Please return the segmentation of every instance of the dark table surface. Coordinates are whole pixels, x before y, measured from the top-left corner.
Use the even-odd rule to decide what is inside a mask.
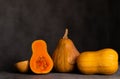
[[[77,73],[50,73],[45,75],[41,75],[29,74],[25,74],[17,73],[2,71],[0,73],[0,79],[120,79],[120,70],[119,68],[118,72],[114,73],[116,74],[110,75],[85,75]]]

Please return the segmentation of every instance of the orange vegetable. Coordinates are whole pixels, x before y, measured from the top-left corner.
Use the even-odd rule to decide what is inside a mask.
[[[106,49],[102,49],[97,51],[86,51],[81,53],[77,59],[77,66],[80,72],[82,72],[84,74],[115,74],[113,73],[117,72],[119,66],[118,65],[118,56],[117,52],[113,49],[109,48],[104,48]]]
[[[19,72],[24,73],[28,72],[29,68],[29,61],[27,60],[23,60],[25,61],[20,61],[16,63],[15,62],[15,67]]]
[[[75,46],[72,40],[68,38],[68,29],[66,29],[65,33],[63,37],[64,38],[62,38],[59,40],[55,50],[54,51],[52,56],[54,64],[54,69],[59,72],[70,72],[74,71],[76,62],[76,59],[80,54],[76,47]]]
[[[33,72],[37,74],[44,74],[48,73],[52,70],[53,66],[53,62],[49,54],[48,54],[46,42],[43,40],[35,40],[32,44],[32,55],[30,59],[30,67]]]

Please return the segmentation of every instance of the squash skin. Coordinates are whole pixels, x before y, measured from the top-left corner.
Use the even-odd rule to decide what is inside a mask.
[[[25,61],[20,61],[16,63],[15,62],[15,67],[19,72],[24,73],[28,72],[29,68],[29,61],[27,60],[23,60]]]
[[[64,37],[59,40],[57,45],[55,51],[54,51],[52,56],[54,64],[54,69],[58,72],[71,72],[75,69],[76,59],[79,55],[80,53],[79,52],[76,48],[74,44],[71,39],[70,40],[67,36],[67,32],[65,32],[64,36],[62,36]]]
[[[61,72],[70,72],[74,70],[74,67],[76,62],[75,62],[77,57],[79,56],[79,53],[73,45],[74,44],[70,41],[72,40],[67,39],[63,39],[65,40],[61,39],[58,44],[58,46],[54,52],[53,54],[53,58],[52,56],[54,63],[54,67],[56,71]],[[72,52],[71,50],[72,48]]]
[[[117,72],[118,68],[118,55],[116,51],[110,48],[104,48],[106,49],[102,49],[97,51],[88,51],[81,53],[77,59],[77,66],[80,72],[84,74],[104,74],[108,75],[113,74],[116,72]]]
[[[32,55],[30,59],[30,67],[32,72],[36,74],[46,74],[50,72],[52,70],[53,66],[53,61],[49,54],[48,53],[47,49],[47,45],[45,41],[43,40],[35,40],[32,44]]]

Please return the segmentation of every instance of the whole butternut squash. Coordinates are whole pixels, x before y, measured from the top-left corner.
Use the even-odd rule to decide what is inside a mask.
[[[118,55],[116,51],[110,48],[104,48],[106,49],[102,49],[97,51],[88,51],[81,53],[77,59],[77,66],[80,72],[82,72],[84,74],[114,74],[118,69]]]

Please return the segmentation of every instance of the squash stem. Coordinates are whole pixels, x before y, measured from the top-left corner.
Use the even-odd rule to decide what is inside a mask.
[[[68,29],[66,27],[65,33],[63,37],[63,39],[67,39],[68,37]]]

